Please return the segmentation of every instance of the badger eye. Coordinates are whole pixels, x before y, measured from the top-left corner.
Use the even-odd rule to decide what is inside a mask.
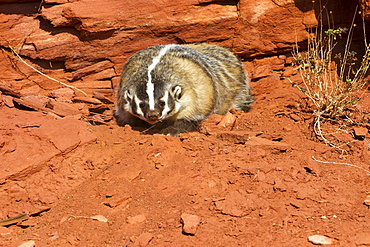
[[[160,103],[158,103],[160,107],[164,107],[166,104],[166,102],[162,100],[160,101],[158,102]]]
[[[139,102],[139,107],[142,108],[146,107],[145,106],[145,105],[142,101],[140,104]]]

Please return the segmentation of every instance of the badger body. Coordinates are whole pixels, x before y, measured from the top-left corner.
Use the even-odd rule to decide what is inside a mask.
[[[196,130],[200,122],[213,113],[224,115],[232,108],[239,110],[248,111],[253,101],[249,85],[249,79],[241,63],[235,55],[227,49],[212,44],[197,44],[177,45],[172,44],[168,45],[159,45],[147,48],[136,53],[125,63],[117,92],[118,98],[115,113],[118,124],[122,125],[127,124],[134,126],[143,126],[147,123],[159,130],[161,134],[176,136],[180,133]]]

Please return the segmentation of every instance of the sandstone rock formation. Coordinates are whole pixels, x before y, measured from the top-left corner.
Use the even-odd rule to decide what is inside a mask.
[[[292,46],[305,40],[307,36],[306,28],[316,26],[317,20],[311,2],[304,0],[187,0],[154,0],[150,1],[142,0],[131,1],[111,0],[56,0],[32,1],[0,0],[0,48],[0,62],[3,72],[0,76],[0,80],[18,90],[37,85],[42,89],[40,93],[45,95],[47,90],[62,87],[58,82],[48,80],[13,56],[11,49],[18,53],[28,63],[40,71],[61,81],[70,83],[90,93],[96,91],[111,96],[123,64],[130,55],[139,50],[152,45],[170,43],[210,42],[231,48],[243,58],[249,58],[290,53]],[[346,1],[342,0],[342,9],[346,7]]]

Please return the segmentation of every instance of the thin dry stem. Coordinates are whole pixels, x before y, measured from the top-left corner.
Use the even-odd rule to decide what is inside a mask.
[[[364,171],[369,174],[370,174],[370,171],[359,166],[347,163],[335,162],[331,162],[318,160],[313,156],[312,155],[312,159],[317,162],[328,164],[335,164],[344,165],[360,169]]]
[[[64,83],[49,76],[36,69],[36,68],[29,64],[23,59],[22,58],[11,46],[9,46],[13,54],[23,63],[27,66],[29,67],[41,75],[45,77],[62,85],[73,89],[78,91],[82,93],[86,96],[88,95],[84,92],[84,91],[80,89],[65,83]]]

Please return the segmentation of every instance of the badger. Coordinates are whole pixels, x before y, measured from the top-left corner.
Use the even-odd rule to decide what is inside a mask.
[[[115,115],[118,125],[128,124],[132,126],[153,127],[161,134],[173,136],[177,136],[181,133],[195,131],[199,126],[200,122],[213,113],[223,115],[233,108],[247,112],[254,100],[250,88],[247,74],[238,58],[229,50],[219,46],[206,43],[180,45],[174,44],[152,46],[140,51],[131,56],[124,65],[117,91],[117,102],[115,106]]]

